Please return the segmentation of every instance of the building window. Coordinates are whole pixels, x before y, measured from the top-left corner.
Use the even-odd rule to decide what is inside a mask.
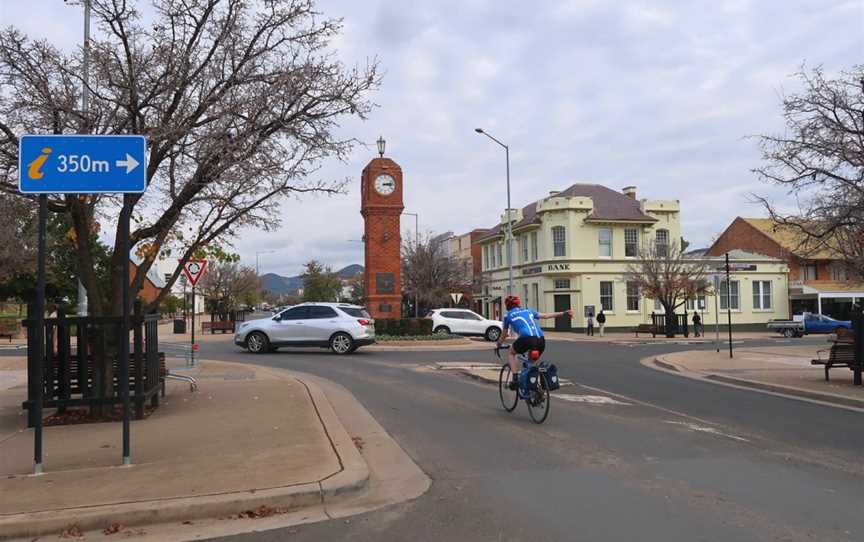
[[[655,236],[655,246],[656,256],[661,258],[665,258],[668,256],[669,242],[669,234],[668,230],[661,229],[656,231]]]
[[[496,266],[502,266],[504,263],[502,252],[503,252],[503,243],[498,243],[496,246],[497,257],[496,262]]]
[[[627,299],[627,311],[639,311],[639,298],[640,300],[638,284],[635,282],[629,281],[626,283]]]
[[[803,267],[803,280],[818,280],[817,264],[813,263],[805,263]]]
[[[626,228],[625,231],[625,257],[631,258],[637,256],[638,252],[638,230],[635,228]]]
[[[598,230],[599,246],[599,257],[612,257],[612,230],[604,228]]]
[[[539,254],[538,239],[537,232],[531,232],[532,257],[532,261],[537,261],[539,258]]]
[[[553,251],[553,255],[556,257],[561,257],[566,255],[566,239],[565,228],[562,226],[554,226],[552,229]]]
[[[606,311],[613,311],[614,304],[613,303],[613,282],[609,281],[600,281],[600,300],[602,309]]]
[[[522,263],[528,262],[529,253],[528,244],[528,235],[524,235],[520,237],[520,243],[522,255]]]
[[[655,298],[654,303],[654,311],[663,311],[663,306],[660,300]]]
[[[732,281],[728,284],[724,279],[720,284],[720,310],[728,310],[731,305],[731,310],[740,310],[740,301],[739,297],[740,287],[739,281]],[[727,285],[731,285],[731,288],[728,288]]]
[[[701,311],[706,309],[706,300],[705,295],[700,295],[697,297],[688,299],[687,302],[686,307],[688,311]]]
[[[537,310],[540,311],[539,292],[539,286],[536,282],[532,284],[532,291],[534,303],[533,307]]]
[[[523,285],[523,301],[524,305],[523,306],[529,307],[530,305],[529,292],[529,287],[527,283]]]
[[[570,289],[570,279],[555,279],[554,282],[554,288],[557,289]]]
[[[753,281],[753,309],[770,310],[772,307],[772,300],[771,281]]]
[[[489,246],[484,244],[483,249],[483,256],[484,270],[486,270],[490,269],[489,252]]]
[[[840,263],[833,263],[830,265],[831,281],[849,281],[849,276],[846,266]]]

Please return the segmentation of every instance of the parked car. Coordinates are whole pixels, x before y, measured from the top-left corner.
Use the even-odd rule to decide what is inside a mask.
[[[823,333],[835,333],[839,328],[852,329],[851,321],[837,320],[828,316],[818,314],[806,313],[802,316],[797,316],[792,320],[773,320],[767,324],[768,329],[776,331],[787,337],[800,337],[806,334]]]
[[[502,332],[502,322],[495,320],[490,320],[472,311],[465,309],[449,309],[444,308],[431,310],[426,317],[433,320],[433,333],[450,334],[472,336],[482,336],[489,341],[497,341]]]
[[[253,353],[273,352],[280,347],[303,347],[307,346],[329,348],[336,354],[345,354],[352,353],[358,348],[375,342],[374,321],[364,307],[343,303],[303,303],[286,309],[269,318],[259,319],[243,322],[234,337],[234,343]]]

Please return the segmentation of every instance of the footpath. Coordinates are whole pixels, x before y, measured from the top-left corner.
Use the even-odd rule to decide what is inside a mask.
[[[192,392],[188,383],[171,380],[161,406],[144,420],[132,420],[132,466],[121,467],[121,424],[99,423],[45,427],[44,435],[44,475],[32,476],[33,431],[26,428],[26,414],[20,407],[26,396],[26,379],[22,380],[24,357],[0,357],[0,539],[31,538],[46,535],[77,536],[93,529],[108,534],[123,533],[147,540],[182,540],[277,527],[332,518],[419,496],[429,487],[428,479],[345,388],[311,375],[254,366],[204,360],[189,369],[182,360],[169,360],[169,370],[196,378],[199,390]]]
[[[830,381],[825,381],[823,366],[810,364],[811,360],[818,358],[818,350],[825,350],[821,357],[826,358],[830,342],[788,346],[764,347],[742,347],[734,349],[731,360],[727,349],[721,349],[720,353],[713,351],[690,351],[659,355],[643,359],[643,365],[683,376],[702,379],[716,383],[737,386],[845,407],[864,409],[864,386],[854,386],[852,382],[852,371],[844,366],[830,370]]]

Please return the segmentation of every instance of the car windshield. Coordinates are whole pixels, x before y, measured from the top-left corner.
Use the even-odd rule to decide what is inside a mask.
[[[349,316],[357,318],[372,318],[369,314],[364,308],[356,307],[339,307],[340,310]]]

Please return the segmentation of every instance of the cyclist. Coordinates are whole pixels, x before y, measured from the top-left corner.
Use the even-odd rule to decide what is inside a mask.
[[[545,349],[545,338],[538,320],[559,317],[565,315],[572,317],[574,311],[570,310],[552,313],[539,313],[533,310],[522,308],[520,296],[510,296],[505,297],[505,307],[507,311],[502,323],[503,332],[498,341],[498,345],[508,338],[511,328],[518,337],[509,348],[509,363],[513,376],[513,380],[510,385],[511,389],[515,387],[516,381],[520,382],[520,392],[524,394],[527,383],[527,370],[524,378],[520,378],[521,368],[516,356],[535,350],[542,354]]]

